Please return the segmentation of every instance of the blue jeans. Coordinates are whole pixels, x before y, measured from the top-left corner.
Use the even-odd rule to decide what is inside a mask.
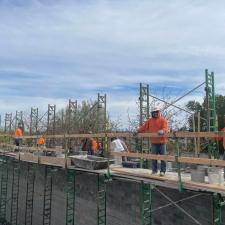
[[[166,144],[151,144],[151,150],[152,154],[154,154],[165,155],[166,153]],[[152,160],[152,170],[153,172],[157,172],[158,170],[158,164],[157,160]],[[160,172],[166,172],[166,162],[163,160],[161,160],[160,168]]]
[[[88,155],[94,155],[94,153],[92,149],[88,149]]]

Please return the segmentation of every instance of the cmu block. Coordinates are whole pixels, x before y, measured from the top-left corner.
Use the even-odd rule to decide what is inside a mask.
[[[197,225],[193,218],[203,225],[212,225],[212,194],[189,191],[180,192],[176,190],[162,187],[156,187],[152,192],[152,225]],[[139,182],[115,177],[113,180],[106,183],[107,193],[106,192],[107,202],[107,225],[141,225],[140,206],[140,184]],[[97,225],[97,175],[85,172],[76,171],[76,178],[75,215],[75,225]],[[66,218],[66,171],[63,169],[59,169],[53,172],[53,180],[51,220],[51,225],[61,225],[65,224]],[[33,217],[33,225],[43,225],[43,211],[44,189],[44,182],[45,166],[36,164]],[[18,220],[18,225],[25,225],[25,210],[26,200],[27,178],[27,172],[28,164],[25,162],[21,162],[19,201]],[[10,222],[12,190],[12,161],[8,161],[8,166],[9,180],[8,178],[7,211],[6,220]],[[225,212],[223,209],[222,217],[223,221],[222,225],[225,225]],[[177,207],[168,200],[168,198],[177,204],[180,208]],[[166,199],[160,192],[166,195]]]

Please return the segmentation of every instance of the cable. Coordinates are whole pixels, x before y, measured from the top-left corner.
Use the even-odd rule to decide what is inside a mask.
[[[204,194],[198,194],[191,196],[177,201],[175,202],[176,204],[179,203],[189,200],[193,198],[198,197],[202,195],[206,195]],[[167,204],[163,206],[161,206],[155,209],[151,210],[151,212],[154,212],[168,207],[174,204],[172,203],[168,203],[170,204]]]
[[[179,209],[186,215],[193,220],[196,224],[201,225],[202,225],[202,224],[187,212],[175,202],[166,195],[161,191],[157,188],[155,187],[156,190],[164,197]]]
[[[180,100],[185,97],[191,93],[205,84],[205,82],[202,83],[191,90],[187,92],[187,93],[175,100],[171,103],[168,103],[170,104],[163,109],[163,110],[167,109],[167,108],[176,103]]]

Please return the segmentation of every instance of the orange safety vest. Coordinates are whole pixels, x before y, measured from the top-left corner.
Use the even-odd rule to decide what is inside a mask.
[[[22,130],[20,128],[16,128],[15,133],[15,137],[17,138],[21,138],[22,136]]]
[[[41,137],[37,139],[37,144],[40,145],[44,145],[45,143],[45,139],[42,137]]]
[[[169,128],[167,120],[163,117],[161,116],[157,118],[151,118],[146,121],[138,130],[139,133],[155,133],[159,131],[159,130],[163,130],[166,134],[167,133],[169,132]],[[150,137],[150,142],[153,144],[166,144],[168,142],[168,138],[166,137]]]
[[[97,151],[98,145],[96,140],[92,140],[92,149],[95,153]]]

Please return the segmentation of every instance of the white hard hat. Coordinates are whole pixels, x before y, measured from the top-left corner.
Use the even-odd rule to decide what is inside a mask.
[[[160,108],[158,107],[153,107],[151,111],[152,112],[160,111]]]

